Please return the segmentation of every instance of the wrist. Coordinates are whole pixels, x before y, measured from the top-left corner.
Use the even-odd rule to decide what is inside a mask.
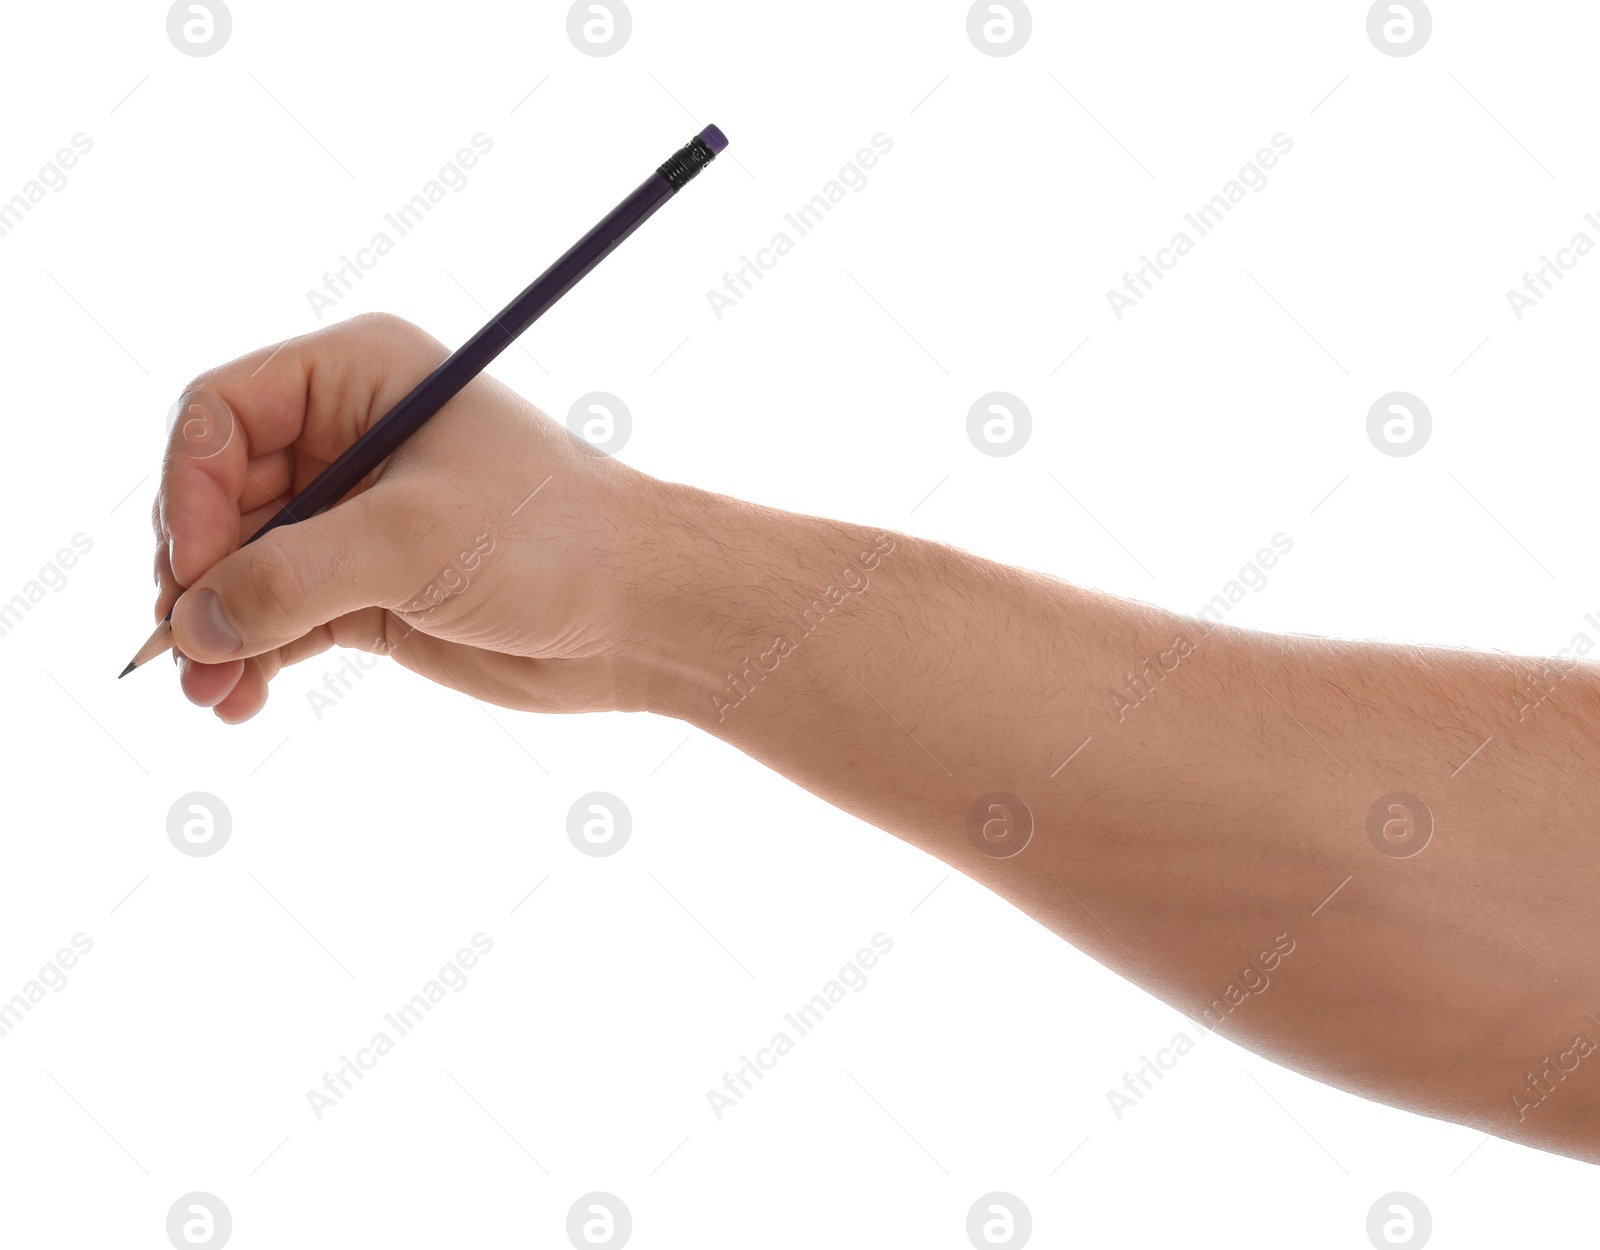
[[[623,541],[630,556],[625,576],[627,611],[616,660],[617,707],[622,711],[645,711],[700,724],[724,669],[723,640],[741,635],[751,618],[759,615],[760,575],[752,566],[770,562],[761,547],[771,539],[756,532],[754,513],[766,511],[711,492],[647,477],[630,484]]]
[[[832,617],[839,605],[865,591],[882,556],[898,538],[877,530],[782,511],[674,483],[647,479],[631,496],[628,547],[638,557],[629,576],[629,620],[617,661],[618,708],[672,716],[716,734],[755,688],[803,682],[808,663],[788,659],[822,619]]]

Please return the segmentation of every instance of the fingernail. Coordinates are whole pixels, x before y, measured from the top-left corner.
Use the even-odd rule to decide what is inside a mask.
[[[242,646],[242,637],[227,616],[218,596],[211,589],[204,589],[197,594],[188,618],[189,634],[201,644],[201,649],[216,653],[219,658],[231,654]]]

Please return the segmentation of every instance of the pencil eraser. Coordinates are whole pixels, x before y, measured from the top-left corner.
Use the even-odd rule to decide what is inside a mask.
[[[706,143],[714,155],[719,153],[727,147],[728,141],[724,134],[715,124],[704,127],[697,137]]]

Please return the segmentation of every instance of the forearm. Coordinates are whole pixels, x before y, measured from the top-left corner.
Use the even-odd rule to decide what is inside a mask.
[[[1553,694],[1520,720],[1516,694],[1527,663],[1486,655],[1266,636],[1218,627],[1089,592],[903,535],[786,514],[671,486],[649,511],[654,583],[640,618],[636,703],[699,725],[841,807],[927,850],[995,891],[1104,963],[1235,1040],[1344,1088],[1599,1161],[1600,1059],[1573,1055],[1577,1035],[1600,1042],[1591,905],[1600,852],[1586,825],[1600,786],[1594,764],[1600,699],[1588,670],[1561,673]],[[1368,812],[1395,791],[1421,798],[1436,825],[1429,848],[1412,858],[1387,854],[1368,837]],[[1031,819],[1032,837],[1015,855],[1007,852]]]

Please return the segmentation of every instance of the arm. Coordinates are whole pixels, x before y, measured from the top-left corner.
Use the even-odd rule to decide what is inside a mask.
[[[1542,703],[1528,697],[1530,663],[1499,655],[1252,634],[1100,595],[916,538],[781,513],[662,484],[644,527],[674,552],[670,591],[642,611],[633,699],[713,733],[831,802],[922,848],[993,890],[1112,969],[1237,1042],[1332,1085],[1544,1148],[1600,1163],[1600,1004],[1593,915],[1600,851],[1589,817],[1600,791],[1600,689],[1591,670],[1566,669]]]
[[[641,710],[680,718],[720,737],[832,803],[942,858],[1148,991],[1248,1047],[1343,1089],[1600,1163],[1600,967],[1592,921],[1600,848],[1587,823],[1600,793],[1600,688],[1587,666],[1544,667],[1529,698],[1528,661],[1462,652],[1266,636],[1174,616],[900,534],[776,511],[653,479],[594,452],[490,378],[476,380],[347,502],[238,551],[236,543],[445,356],[444,347],[393,318],[359,318],[215,369],[193,383],[223,398],[228,425],[191,448],[176,425],[156,506],[158,620],[171,605],[185,694],[229,722],[254,715],[279,669],[335,644],[382,652],[426,677],[501,705],[542,711]]]

